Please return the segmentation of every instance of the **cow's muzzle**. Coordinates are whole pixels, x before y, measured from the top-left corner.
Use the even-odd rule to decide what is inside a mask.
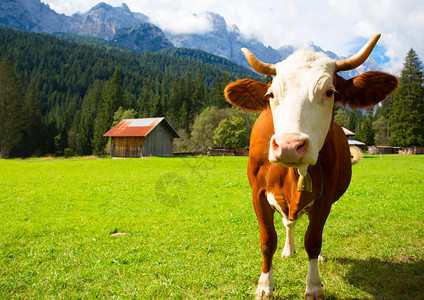
[[[304,159],[307,155],[310,144],[309,140],[306,136],[291,134],[284,134],[286,135],[278,136],[274,135],[271,139],[270,144],[269,160],[272,162],[277,162],[282,164],[288,167],[297,167],[304,164]]]

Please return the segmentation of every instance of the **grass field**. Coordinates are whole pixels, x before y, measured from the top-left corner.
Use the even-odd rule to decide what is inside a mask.
[[[258,226],[251,203],[250,189],[246,176],[247,157],[198,157],[194,158],[104,159],[57,159],[0,160],[0,298],[7,299],[47,298],[58,299],[78,298],[189,299],[252,299],[261,270]],[[320,270],[327,299],[424,299],[424,156],[367,156],[353,168],[353,179],[347,193],[334,205],[324,231],[323,253],[326,259]],[[280,233],[278,252],[274,261],[275,299],[302,299],[307,271],[307,255],[304,250],[303,239],[307,224],[306,216],[299,222],[296,231],[296,254],[292,259],[279,258],[284,244],[284,230],[280,217],[275,215],[277,228]]]

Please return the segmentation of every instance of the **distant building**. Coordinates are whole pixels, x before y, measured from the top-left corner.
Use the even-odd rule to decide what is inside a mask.
[[[359,141],[353,139],[352,137],[355,136],[355,133],[344,127],[342,127],[343,130],[345,134],[348,139],[348,142],[349,146],[353,146],[362,147],[366,146],[366,144]]]
[[[162,117],[163,118],[124,119],[104,135],[106,137],[111,137],[111,157],[130,157],[134,158],[150,156],[173,156],[173,138],[179,138],[179,135],[166,119]]]
[[[354,136],[355,136],[355,133],[344,127],[342,127],[342,129],[347,137]]]

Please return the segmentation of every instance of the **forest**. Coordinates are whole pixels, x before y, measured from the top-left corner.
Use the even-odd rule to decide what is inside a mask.
[[[197,59],[186,59],[159,53],[142,53],[105,46],[71,42],[48,35],[10,30],[0,30],[0,40],[1,80],[11,88],[16,90],[15,95],[8,94],[7,88],[2,91],[2,101],[5,105],[10,102],[10,108],[1,113],[2,130],[15,131],[8,139],[13,141],[11,146],[0,136],[0,146],[11,156],[25,156],[51,154],[62,155],[65,148],[72,148],[76,154],[86,155],[93,153],[102,154],[106,142],[102,135],[109,130],[115,113],[121,106],[124,111],[131,111],[133,117],[166,117],[175,128],[188,130],[196,115],[209,106],[223,108],[229,106],[223,96],[223,90],[228,82],[242,78],[249,77],[259,80],[265,80],[248,69],[204,53],[200,54],[208,63],[201,62]],[[26,132],[25,127],[31,127],[32,133]],[[34,110],[25,115],[24,110]],[[213,66],[214,59],[219,66]],[[37,123],[37,130],[34,126],[31,122]],[[27,138],[34,140],[28,144]]]
[[[175,151],[203,151],[210,147],[242,148],[247,146],[250,130],[256,116],[229,107],[223,96],[223,90],[229,82],[246,77],[262,81],[271,80],[257,75],[250,70],[219,57],[198,50],[172,48],[156,53],[144,53],[115,48],[106,44],[91,44],[85,39],[77,43],[49,35],[4,29],[0,29],[0,157],[23,157],[49,155],[63,155],[67,152],[80,155],[105,154],[107,141],[102,135],[123,118],[152,117],[166,117],[182,138],[175,141]],[[355,138],[369,145],[424,145],[424,91],[422,64],[412,48],[406,58],[404,68],[400,77],[400,86],[398,91],[380,107],[366,111],[352,111],[347,108],[336,107],[335,121],[358,134]]]

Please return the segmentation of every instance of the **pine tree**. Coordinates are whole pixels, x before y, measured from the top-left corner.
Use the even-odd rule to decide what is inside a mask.
[[[23,90],[20,82],[8,59],[3,59],[0,65],[0,157],[7,158],[12,150],[20,141],[22,137],[22,132],[24,128],[24,124],[25,120],[22,113],[23,99]]]
[[[175,124],[179,122],[180,114],[180,110],[184,102],[184,79],[185,78],[181,77],[180,78],[175,80],[172,85],[170,93],[170,99],[169,118],[171,123],[178,128],[179,128],[179,126]]]
[[[220,108],[228,107],[230,106],[226,100],[225,101],[224,92],[225,87],[228,83],[229,81],[228,77],[229,79],[228,73],[224,73],[221,79],[219,76],[216,79],[215,84],[210,93],[210,102],[211,106],[216,106]]]
[[[106,132],[110,130],[112,126],[114,113],[123,105],[124,101],[124,90],[123,88],[119,70],[116,70],[113,75],[110,81],[106,83],[105,89],[103,95],[102,103],[100,105],[98,118],[96,119],[94,135],[94,152],[97,154],[103,154],[108,139],[103,136]]]
[[[386,118],[382,115],[380,117],[373,122],[373,128],[375,132],[375,143],[376,145],[380,145],[387,146],[389,143],[390,136],[389,123]]]
[[[124,100],[125,98],[123,85],[119,69],[116,69],[110,81],[106,84],[105,91],[103,95],[103,100],[107,107],[113,113],[117,111],[119,107],[124,106]]]
[[[142,117],[150,117],[153,108],[152,107],[152,91],[150,87],[149,82],[147,78],[143,79],[143,83],[137,102],[138,115]]]
[[[392,108],[390,116],[391,127],[392,135],[390,140],[390,144],[396,146],[424,146],[424,80],[423,76],[422,63],[415,51],[411,48],[405,60],[404,67],[401,73],[399,87],[393,98]]]
[[[102,86],[100,81],[96,80],[93,85],[88,91],[85,96],[83,100],[81,111],[81,126],[79,130],[79,141],[82,155],[88,155],[92,154],[93,148],[94,125],[94,121],[98,110],[98,106],[102,98]]]
[[[42,119],[41,104],[38,91],[34,80],[31,80],[27,91],[24,98],[23,109],[22,113],[25,121],[24,126],[23,138],[19,146],[19,156],[26,156],[35,155],[39,156],[45,152],[45,140],[47,137],[46,127]]]
[[[200,70],[196,73],[196,74],[194,82],[194,91],[192,95],[193,109],[193,113],[194,115],[200,113],[202,109],[206,107],[208,99],[207,98],[207,93],[202,77]]]
[[[359,135],[358,139],[363,142],[367,145],[374,145],[375,143],[375,132],[373,126],[373,109],[369,109],[366,115],[362,124],[362,128]]]
[[[160,96],[158,95],[157,94],[154,98],[154,102],[153,109],[151,116],[154,117],[163,117],[164,115],[162,103],[162,100]]]

